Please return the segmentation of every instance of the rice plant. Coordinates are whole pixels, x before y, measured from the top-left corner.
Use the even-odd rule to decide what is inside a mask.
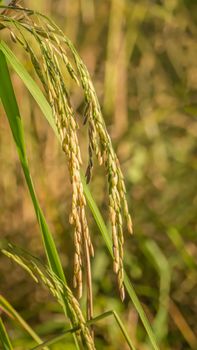
[[[0,73],[1,79],[0,94],[7,116],[19,156],[39,224],[48,261],[48,266],[44,272],[37,261],[31,256],[27,258],[24,252],[16,253],[17,249],[9,246],[1,251],[22,266],[38,283],[38,276],[57,299],[65,313],[69,317],[72,327],[70,332],[74,334],[75,344],[78,349],[85,347],[89,349],[95,349],[93,330],[87,327],[101,317],[94,318],[93,307],[91,265],[91,259],[94,255],[94,249],[88,224],[86,210],[87,202],[95,218],[109,250],[113,258],[113,266],[117,279],[121,301],[125,299],[125,286],[135,305],[149,336],[153,349],[158,349],[153,333],[131,284],[127,276],[124,272],[124,234],[124,223],[126,223],[128,232],[132,234],[132,223],[128,208],[125,185],[118,159],[114,151],[111,140],[107,131],[96,93],[87,69],[72,43],[52,20],[40,13],[26,8],[21,7],[19,3],[14,1],[8,6],[0,6],[3,10],[0,14],[0,29],[9,31],[12,41],[20,46],[27,54],[43,87],[44,95],[16,60],[5,43],[0,42]],[[83,291],[83,272],[86,271],[87,297],[87,315],[85,319],[71,290],[66,284],[66,280],[54,240],[46,221],[37,198],[29,168],[25,145],[24,134],[19,109],[9,75],[6,59],[12,64],[36,99],[46,115],[58,138],[66,158],[72,187],[72,202],[69,220],[74,227],[74,263],[73,284],[78,292],[78,298],[81,298]],[[105,225],[86,185],[91,181],[94,155],[100,165],[104,166],[108,185],[109,201],[108,205],[112,234],[112,243]],[[88,148],[89,160],[84,181],[83,175],[81,151],[79,146],[78,133],[79,126],[77,122],[76,115],[65,79],[65,70],[75,83],[81,87],[84,95],[84,119],[83,124],[87,125],[89,146]],[[116,313],[113,311],[109,313],[114,316],[130,348],[135,348]],[[29,44],[29,35],[34,39],[34,46]],[[9,343],[8,339],[2,336],[2,344]],[[44,348],[48,343],[46,342],[35,348]],[[2,333],[6,334],[2,326]]]
[[[82,254],[86,255],[86,260],[89,261],[89,256],[94,256],[93,246],[91,240],[86,218],[85,209],[86,203],[80,173],[82,162],[77,133],[78,126],[76,120],[62,72],[59,60],[60,58],[68,72],[75,81],[82,86],[84,93],[85,100],[84,123],[88,122],[89,146],[89,163],[86,172],[86,178],[88,183],[90,181],[93,164],[93,153],[95,153],[100,165],[104,164],[108,180],[109,196],[109,206],[112,229],[114,260],[114,270],[118,277],[118,282],[121,298],[124,299],[123,275],[123,214],[125,216],[129,232],[132,232],[132,225],[127,203],[126,198],[126,191],[122,174],[117,157],[113,149],[110,138],[107,132],[95,91],[88,72],[86,68],[69,39],[61,31],[53,22],[41,14],[18,8],[14,10],[20,12],[14,17],[6,15],[6,11],[1,14],[2,24],[9,28],[12,39],[20,44],[29,55],[38,76],[42,83],[50,104],[57,129],[61,140],[62,148],[67,158],[70,177],[73,188],[72,209],[70,217],[70,222],[75,226],[74,233],[75,250],[74,263],[74,286],[78,288],[79,298],[82,294]],[[26,31],[31,33],[39,46],[43,60],[41,64],[25,36]],[[76,68],[74,68],[69,58],[69,53],[72,53]]]

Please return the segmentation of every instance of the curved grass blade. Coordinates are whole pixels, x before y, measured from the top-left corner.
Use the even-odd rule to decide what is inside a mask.
[[[0,297],[0,306],[1,310],[7,314],[11,317],[17,322],[18,322],[23,329],[30,335],[32,339],[34,339],[37,344],[41,344],[42,342],[42,340],[36,333],[28,324],[13,307],[1,294]],[[48,350],[47,346],[43,349]]]
[[[40,95],[39,99],[40,103],[36,100],[44,114],[44,115],[49,122],[58,138],[57,133],[56,127],[53,120],[51,111],[47,116],[43,111],[49,110],[50,107],[44,95],[40,89],[35,83],[31,77],[27,72],[22,64],[21,64],[13,53],[2,40],[0,43],[0,49],[5,55],[7,59],[13,68],[20,77],[32,95],[33,97]],[[112,245],[111,240],[109,236],[108,231],[101,214],[93,198],[87,185],[83,175],[82,174],[82,179],[84,188],[84,192],[89,206],[95,220],[98,226],[100,232],[111,255],[113,256],[112,249]],[[126,273],[125,272],[124,282],[125,286],[130,297],[138,313],[146,331],[151,343],[154,350],[159,350],[159,348],[150,324],[141,305],[139,300],[131,283]]]
[[[2,344],[2,350],[13,350],[13,348],[10,341],[9,337],[3,323],[2,319],[0,317],[0,340]]]
[[[7,59],[26,86],[37,103],[43,114],[52,128],[57,137],[59,138],[59,135],[55,124],[50,105],[49,105],[40,89],[30,75],[26,70],[21,64],[20,62],[10,49],[6,44],[5,42],[1,41],[0,42],[0,50],[3,52]]]

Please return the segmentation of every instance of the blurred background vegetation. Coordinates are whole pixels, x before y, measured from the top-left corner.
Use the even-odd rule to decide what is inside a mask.
[[[26,5],[51,16],[74,43],[90,72],[102,107],[104,117],[120,161],[126,182],[129,203],[134,223],[134,236],[126,238],[125,246],[126,252],[125,263],[132,282],[156,334],[161,349],[197,349],[197,248],[196,243],[197,219],[197,119],[197,0],[191,0],[98,0],[41,0],[37,2],[25,1]],[[67,275],[71,286],[73,267],[72,254],[73,250],[72,229],[68,222],[71,199],[71,191],[64,157],[50,129],[41,116],[39,110],[17,76],[13,74],[13,81],[24,121],[30,165],[41,203],[56,240]],[[1,122],[0,127],[0,162],[1,166],[0,187],[0,219],[1,237],[30,250],[34,254],[43,258],[43,248],[31,202],[27,190],[6,119],[0,105]],[[0,260],[0,278],[1,292],[36,330],[45,338],[47,334],[55,334],[64,327],[64,317],[53,300],[45,289],[35,285],[24,271],[1,255]],[[121,317],[138,349],[151,349],[137,313],[128,298],[123,305],[119,300],[115,277],[112,271],[112,263],[90,213],[89,221],[97,255],[92,263],[95,315],[110,309],[116,309]],[[128,349],[113,319],[107,319],[96,326],[97,349]],[[105,219],[108,224],[105,172],[96,163],[90,188]],[[15,349],[25,349],[31,346],[31,341],[9,320],[8,328],[15,339]],[[79,123],[83,114],[83,98],[81,92],[72,86],[72,82],[68,80]],[[13,44],[5,31],[1,31],[1,36],[13,49],[15,53],[25,64],[29,72],[34,75],[31,65],[20,48]],[[87,137],[85,128],[80,137],[84,160],[84,170],[87,162]],[[52,349],[64,349],[66,342],[57,345]]]

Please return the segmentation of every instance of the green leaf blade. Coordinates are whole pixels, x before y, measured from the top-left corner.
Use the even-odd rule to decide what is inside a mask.
[[[13,348],[11,344],[10,340],[4,325],[2,320],[0,317],[0,340],[2,344],[2,349],[5,350],[13,350]]]

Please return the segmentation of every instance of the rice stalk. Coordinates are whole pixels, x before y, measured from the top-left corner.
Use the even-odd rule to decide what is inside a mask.
[[[82,293],[82,270],[86,260],[90,266],[90,256],[94,255],[93,247],[90,236],[86,214],[86,203],[80,174],[82,162],[77,133],[78,127],[75,114],[71,104],[69,93],[67,90],[62,69],[62,62],[71,77],[76,83],[80,83],[84,93],[86,109],[85,107],[84,124],[88,123],[89,147],[89,161],[86,173],[87,182],[90,182],[93,165],[93,155],[95,154],[100,165],[104,165],[108,179],[109,197],[109,215],[112,228],[112,232],[114,267],[114,272],[118,275],[118,284],[121,298],[123,301],[125,295],[123,281],[124,277],[123,272],[123,248],[124,242],[123,227],[123,217],[125,217],[128,230],[132,234],[132,223],[128,208],[126,197],[126,191],[123,178],[118,159],[114,150],[102,116],[101,110],[96,93],[91,80],[87,69],[70,40],[64,34],[52,21],[43,15],[33,11],[21,8],[16,8],[20,13],[19,18],[15,15],[0,14],[0,24],[10,30],[11,36],[14,42],[18,42],[26,51],[29,55],[32,63],[42,84],[51,106],[55,122],[61,139],[62,147],[67,159],[68,167],[73,190],[72,199],[72,205],[70,217],[70,223],[74,225],[74,243],[75,247],[74,262],[74,285],[78,290],[78,296],[81,297]],[[39,47],[42,57],[41,61],[28,43],[27,32],[31,33]],[[75,64],[74,68],[70,56],[71,54]],[[89,277],[89,285],[91,282]]]

